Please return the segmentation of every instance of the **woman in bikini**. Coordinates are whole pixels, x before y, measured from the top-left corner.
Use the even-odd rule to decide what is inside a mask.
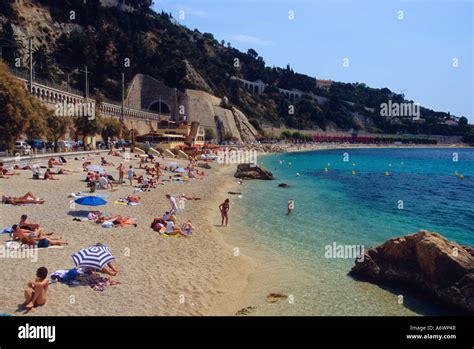
[[[228,199],[226,199],[219,207],[221,214],[221,225],[224,226],[224,222],[225,220],[225,225],[227,228],[228,222],[228,214],[230,207],[230,200]]]
[[[46,200],[35,197],[33,193],[29,192],[28,191],[25,195],[18,197],[12,197],[7,195],[3,195],[2,197],[2,201],[6,204],[14,205],[29,204],[43,204]]]

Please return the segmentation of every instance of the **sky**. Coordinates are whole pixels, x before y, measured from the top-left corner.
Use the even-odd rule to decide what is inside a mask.
[[[179,23],[191,29],[212,33],[218,41],[224,40],[236,48],[245,52],[250,48],[256,50],[269,66],[285,67],[288,63],[297,72],[321,79],[330,79],[334,81],[364,83],[371,87],[380,88],[386,87],[397,93],[404,93],[406,98],[434,110],[448,112],[454,115],[468,117],[470,123],[474,123],[474,73],[473,68],[474,46],[473,36],[474,0],[314,0],[154,0],[154,9],[172,14]]]

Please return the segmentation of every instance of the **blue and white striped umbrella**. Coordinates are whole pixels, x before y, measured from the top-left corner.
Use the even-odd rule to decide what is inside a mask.
[[[77,267],[90,267],[95,268],[101,270],[108,262],[115,261],[115,257],[112,256],[107,246],[103,245],[92,245],[79,251],[71,256]]]

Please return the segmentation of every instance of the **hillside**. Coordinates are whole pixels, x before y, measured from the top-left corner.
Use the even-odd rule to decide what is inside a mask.
[[[387,88],[375,89],[359,83],[351,84],[334,82],[327,88],[316,86],[316,79],[296,72],[289,66],[282,68],[267,66],[263,58],[253,48],[245,53],[234,48],[229,44],[215,40],[212,34],[191,30],[176,23],[170,14],[152,12],[149,0],[126,1],[132,6],[126,10],[111,6],[102,6],[100,0],[64,0],[60,1],[48,0],[2,0],[0,7],[0,44],[3,48],[3,59],[12,65],[19,56],[23,67],[27,67],[27,37],[32,36],[35,49],[35,72],[37,76],[63,83],[69,78],[70,84],[79,89],[83,88],[84,74],[79,70],[86,66],[90,72],[90,88],[100,90],[109,98],[119,99],[121,95],[121,73],[125,73],[127,84],[138,74],[146,74],[182,91],[188,89],[204,91],[222,99],[222,106],[230,111],[234,106],[244,113],[255,128],[262,131],[262,125],[287,126],[292,128],[322,130],[362,130],[367,132],[461,135],[468,129],[463,120],[449,114],[422,107],[420,120],[415,121],[411,118],[381,116],[381,104],[389,101],[402,103],[406,102],[404,96],[394,93]],[[259,80],[265,87],[263,94],[248,90],[239,79],[252,82]],[[284,94],[282,90],[295,91],[299,98],[291,98]]]

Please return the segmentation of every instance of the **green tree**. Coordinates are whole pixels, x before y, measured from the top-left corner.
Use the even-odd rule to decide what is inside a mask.
[[[0,26],[0,49],[2,54],[0,58],[12,66],[15,62],[15,58],[20,57],[18,49],[19,45],[15,38],[13,28],[10,21]]]
[[[101,133],[103,126],[102,122],[102,118],[99,111],[102,103],[103,103],[104,97],[100,92],[97,92],[95,96],[95,115],[89,115],[75,116],[74,121],[74,126],[78,134],[82,136],[82,140],[85,148],[86,147],[85,140],[86,137],[89,136],[93,137],[94,136]],[[92,101],[88,101],[88,103],[92,103]]]
[[[207,128],[205,130],[205,139],[206,141],[210,141],[214,139],[216,139],[216,135],[213,129]]]
[[[286,139],[287,140],[292,138],[292,134],[291,131],[285,130],[286,131],[281,132],[280,136],[282,139]]]
[[[52,67],[54,62],[47,49],[45,45],[42,45],[36,49],[33,54],[34,68],[35,73],[41,77],[47,79],[52,79],[53,77]]]
[[[47,128],[47,133],[46,133],[48,140],[53,141],[54,143],[54,151],[57,152],[58,150],[58,141],[64,137],[72,123],[70,116],[61,115],[51,112],[48,116],[46,120]]]
[[[0,60],[0,132],[8,150],[14,150],[16,140],[22,135],[26,133],[30,136],[35,136],[41,134],[43,130],[43,121],[47,115],[51,112],[37,100],[33,97],[29,95],[25,89],[23,84],[14,78],[9,72],[7,65]]]
[[[108,149],[109,145],[107,141],[115,137],[119,137],[121,135],[122,129],[122,125],[119,120],[118,120],[114,118],[104,118],[103,123],[103,127],[101,131],[101,135],[103,140],[107,142],[107,147]]]
[[[468,125],[468,119],[465,117],[463,116],[459,118],[458,125],[460,126],[464,126]]]
[[[465,134],[463,138],[463,142],[467,143],[468,144],[474,145],[474,127],[471,127],[469,131]]]
[[[47,133],[47,122],[46,124],[47,117],[53,113],[53,111],[47,108],[42,102],[35,98],[30,97],[30,101],[32,109],[36,112],[30,115],[28,126],[25,131],[25,133],[28,139],[35,139],[40,138]]]

